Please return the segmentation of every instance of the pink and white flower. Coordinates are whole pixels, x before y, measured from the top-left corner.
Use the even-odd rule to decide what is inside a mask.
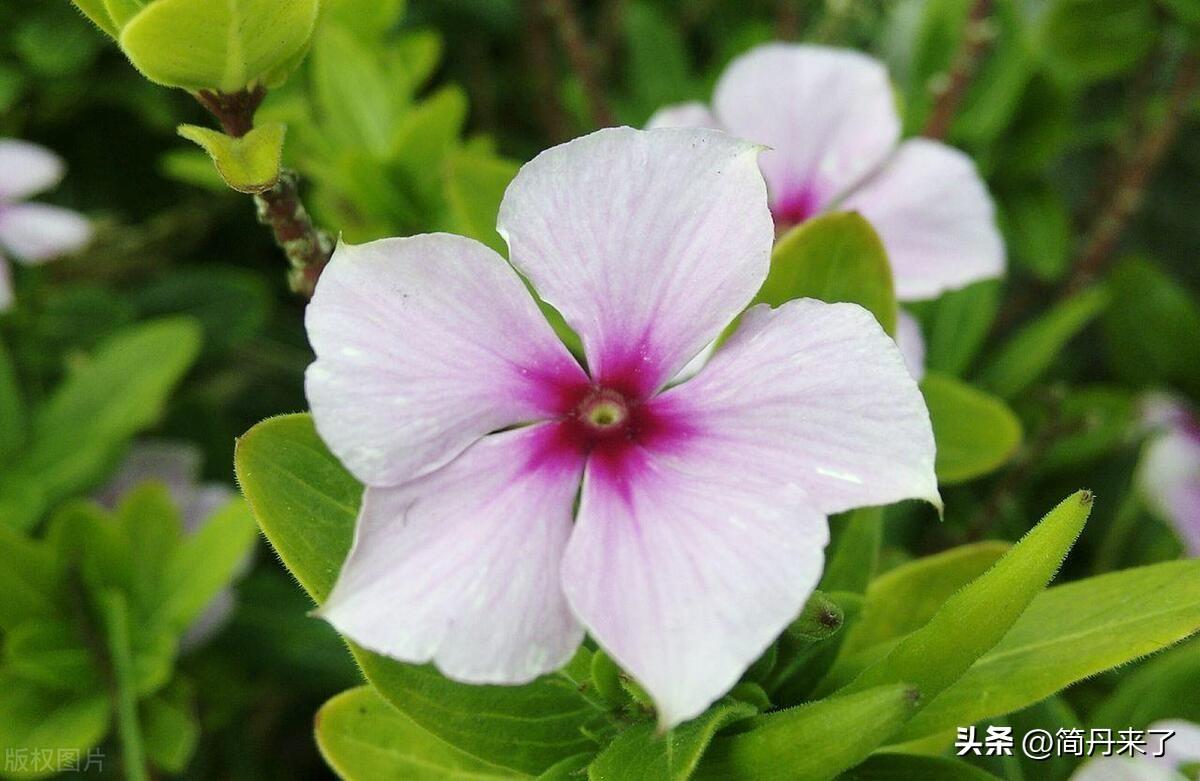
[[[1171,398],[1155,394],[1146,399],[1144,420],[1154,430],[1142,453],[1135,480],[1150,510],[1167,522],[1177,533],[1189,555],[1200,556],[1200,422],[1188,407]]]
[[[996,225],[993,203],[970,158],[951,146],[921,138],[900,141],[901,123],[886,68],[876,60],[857,51],[810,45],[774,43],[760,46],[732,61],[717,83],[711,109],[697,102],[664,107],[649,120],[649,127],[713,127],[770,147],[759,157],[777,227],[780,231],[830,211],[858,211],[874,226],[886,248],[893,271],[896,294],[900,301],[926,300],[977,281],[1002,275],[1005,267],[1004,245]],[[914,357],[924,352],[914,320],[897,337],[906,353]]]
[[[319,433],[366,487],[354,547],[321,614],[344,634],[369,649],[409,662],[433,662],[452,679],[477,683],[523,683],[567,663],[586,631],[652,694],[665,727],[695,716],[726,691],[800,610],[821,575],[829,513],[912,498],[939,502],[933,467],[934,445],[927,409],[895,345],[860,306],[804,300],[748,310],[740,327],[695,377],[670,387],[667,383],[743,310],[766,278],[774,230],[755,146],[710,130],[612,128],[548,149],[522,168],[502,199],[498,228],[510,246],[512,264],[582,337],[587,370],[559,342],[515,270],[498,254],[467,238],[438,233],[338,247],[318,286],[305,323],[318,360],[307,370],[307,392]]]
[[[52,152],[35,144],[13,139],[0,139],[0,312],[12,304],[12,288],[9,268],[5,260],[6,252],[22,263],[36,264],[79,250],[91,240],[92,231],[89,222],[76,212],[47,204],[22,202],[30,196],[52,188],[61,180],[65,170],[62,160]]]

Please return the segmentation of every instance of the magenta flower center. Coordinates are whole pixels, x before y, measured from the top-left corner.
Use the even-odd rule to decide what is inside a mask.
[[[808,183],[788,189],[770,206],[778,233],[806,221],[821,211],[825,200],[822,194],[822,188],[814,183]]]

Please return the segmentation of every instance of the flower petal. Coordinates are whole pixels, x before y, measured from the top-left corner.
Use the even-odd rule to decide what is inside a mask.
[[[762,45],[734,60],[723,73],[714,92],[715,116],[731,134],[771,147],[759,159],[775,204],[806,198],[825,204],[880,165],[899,141],[900,123],[886,69],[879,61],[855,51],[818,46],[775,43]]]
[[[885,246],[891,264],[898,298],[905,301],[931,298],[974,282],[1003,275],[1005,267],[1004,244],[996,224],[993,202],[970,157],[951,147],[924,139],[912,139],[902,144],[886,167],[848,196],[837,208],[858,211],[871,222]]]
[[[545,424],[487,436],[442,469],[400,487],[366,489],[354,545],[332,593],[320,612],[338,631],[370,650],[411,663],[433,661],[448,678],[471,683],[522,683],[564,665],[581,642],[583,631],[571,614],[561,591],[559,573],[561,558],[571,530],[572,507],[582,470],[582,456],[543,458],[554,424]]]
[[[321,277],[306,316],[306,327],[318,360],[307,369],[306,390],[318,431],[331,449],[361,481],[373,486],[394,485],[441,467],[486,433],[559,412],[556,384],[587,382],[583,370],[554,335],[519,278],[499,255],[478,242],[444,233],[340,246]]]
[[[10,264],[4,256],[0,253],[0,312],[6,311],[12,306],[14,299],[12,278]]]
[[[911,376],[919,382],[923,379],[925,372],[925,365],[926,347],[918,320],[902,308],[898,312],[895,340]]]
[[[722,438],[699,432],[667,444],[628,453],[613,472],[602,458],[589,461],[578,517],[563,563],[563,586],[572,609],[599,644],[652,695],[658,710],[660,727],[669,728],[700,713],[727,690],[799,612],[820,578],[828,536],[826,517],[816,510],[802,489],[775,470],[760,472],[758,463],[744,463],[736,453],[726,451]]]
[[[65,171],[65,164],[56,154],[38,145],[15,139],[0,139],[0,202],[18,200],[51,188],[60,181]]]
[[[884,333],[870,313],[854,304],[831,304],[800,298],[773,310],[761,304],[748,311],[739,328],[696,377],[664,393],[661,399],[674,405],[676,415],[720,437],[728,457],[749,470],[783,475],[799,484],[824,513],[835,513],[861,506],[883,505],[915,497],[941,506],[934,471],[935,446],[928,411],[895,343]]]
[[[707,105],[698,101],[692,101],[683,103],[666,106],[656,111],[646,123],[646,129],[665,128],[700,128],[721,129],[721,125]]]
[[[757,147],[712,130],[609,128],[545,151],[521,169],[509,188],[500,207],[499,230],[509,243],[513,264],[525,273],[545,300],[557,308],[582,338],[592,376],[643,395],[665,383],[710,341],[754,295],[766,275],[774,233],[763,182],[756,165]]]
[[[1137,469],[1137,483],[1150,508],[1173,528],[1185,545],[1189,555],[1200,556],[1200,430],[1189,420],[1170,427],[1149,441],[1145,447]]]
[[[81,250],[91,241],[93,231],[90,222],[77,212],[54,206],[37,203],[22,203],[0,207],[0,244],[10,251],[18,260],[28,263],[38,263]]]

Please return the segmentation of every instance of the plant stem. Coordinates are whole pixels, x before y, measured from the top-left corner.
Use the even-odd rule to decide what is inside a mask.
[[[271,228],[277,245],[282,249],[290,264],[289,283],[293,291],[310,299],[320,275],[332,255],[333,241],[329,235],[315,226],[300,198],[297,173],[284,169],[274,187],[254,196],[259,222]],[[254,114],[266,95],[265,88],[258,86],[251,90],[242,90],[236,93],[198,92],[195,97],[216,118],[227,135],[238,139],[253,129]]]
[[[547,140],[554,145],[570,138],[566,118],[560,103],[554,75],[555,69],[552,43],[550,39],[549,21],[543,11],[541,0],[524,0],[522,7],[524,22],[524,55],[527,67],[532,79],[535,93],[541,97],[536,103],[534,109]]]
[[[116,686],[116,706],[117,726],[127,778],[131,781],[149,781],[145,754],[137,709],[136,693],[133,681],[132,656],[127,602],[119,592],[109,591],[100,596],[100,606],[107,637],[110,662]]]
[[[1200,63],[1190,52],[1181,58],[1166,94],[1166,108],[1159,122],[1145,122],[1146,129],[1140,141],[1128,156],[1104,205],[1086,232],[1081,252],[1065,288],[1065,294],[1070,295],[1085,287],[1098,276],[1113,254],[1126,227],[1140,205],[1147,185],[1178,132],[1184,114],[1195,92],[1200,72]],[[1145,121],[1144,117],[1135,117],[1135,121]],[[1150,106],[1147,114],[1155,109]]]
[[[935,101],[922,132],[924,137],[940,140],[945,138],[959,109],[982,58],[994,36],[992,28],[988,20],[993,4],[992,0],[974,0],[969,10],[962,36],[945,80],[938,88]]]
[[[544,10],[553,23],[560,43],[575,74],[579,78],[588,107],[594,123],[598,127],[615,126],[616,120],[598,77],[595,59],[586,39],[572,0],[544,0]]]

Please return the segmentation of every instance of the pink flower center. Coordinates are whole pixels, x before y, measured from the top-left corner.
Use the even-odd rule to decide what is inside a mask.
[[[771,209],[778,233],[806,221],[820,212],[825,200],[822,194],[822,188],[815,183],[807,183],[787,190],[772,204]]]

